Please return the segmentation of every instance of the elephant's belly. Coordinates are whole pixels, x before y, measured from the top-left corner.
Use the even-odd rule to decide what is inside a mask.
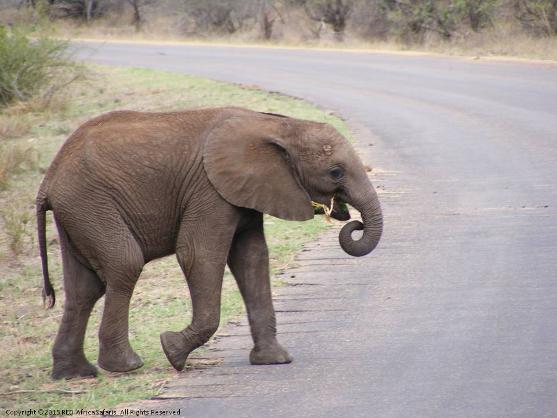
[[[158,214],[139,214],[135,217],[134,234],[143,252],[144,256],[146,262],[151,260],[169,255],[174,253],[176,238],[176,222],[168,219],[161,219],[160,211]]]

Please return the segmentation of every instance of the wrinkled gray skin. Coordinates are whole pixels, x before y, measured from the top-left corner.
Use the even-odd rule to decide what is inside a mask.
[[[219,108],[169,113],[111,112],[85,123],[65,143],[47,172],[37,197],[38,230],[44,277],[44,296],[50,308],[54,303],[54,292],[48,277],[45,234],[45,212],[52,209],[59,232],[63,258],[65,299],[64,314],[53,348],[53,375],[55,379],[97,375],[95,367],[88,362],[83,351],[83,340],[89,315],[96,301],[105,294],[105,307],[99,332],[100,348],[98,363],[103,369],[118,372],[132,371],[144,364],[131,347],[128,338],[128,311],[133,289],[144,265],[151,260],[175,253],[187,280],[193,305],[192,323],[180,332],[167,331],[161,334],[161,344],[170,363],[181,371],[190,352],[208,341],[219,325],[221,288],[225,264],[229,265],[246,304],[254,345],[250,355],[251,364],[291,363],[292,358],[276,340],[276,324],[270,289],[268,252],[263,231],[263,213],[290,220],[306,220],[314,217],[311,200],[329,205],[333,194],[338,202],[346,202],[361,212],[363,223],[353,221],[344,227],[339,237],[342,248],[351,255],[362,256],[373,250],[379,241],[382,229],[382,217],[378,199],[361,162],[350,145],[335,129],[328,125],[235,108]],[[333,217],[343,220],[350,218],[346,210],[335,204]],[[362,239],[353,240],[350,233],[356,229],[363,229]]]

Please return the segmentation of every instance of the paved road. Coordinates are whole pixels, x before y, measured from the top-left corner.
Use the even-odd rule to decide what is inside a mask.
[[[337,52],[221,47],[93,44],[95,51],[89,58],[100,63],[158,68],[249,84],[306,98],[348,117],[355,130],[363,158],[375,168],[374,182],[380,189],[385,218],[385,233],[379,248],[367,258],[351,259],[340,251],[332,234],[302,253],[300,268],[285,275],[294,286],[282,289],[276,300],[281,338],[297,360],[289,366],[250,367],[247,363],[248,331],[244,322],[219,339],[211,354],[225,361],[204,371],[195,370],[171,385],[164,406],[180,406],[185,416],[324,417],[557,417],[557,65],[478,61],[437,57]]]

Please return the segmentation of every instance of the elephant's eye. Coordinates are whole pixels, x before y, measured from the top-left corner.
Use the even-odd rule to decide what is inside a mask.
[[[342,169],[338,167],[334,167],[336,168],[332,168],[329,172],[330,176],[334,179],[337,180],[341,179],[344,175],[344,173]]]

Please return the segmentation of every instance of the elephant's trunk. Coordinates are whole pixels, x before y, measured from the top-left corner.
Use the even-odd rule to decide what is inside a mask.
[[[382,213],[379,201],[376,192],[370,184],[369,189],[359,197],[350,200],[350,204],[361,213],[363,223],[359,221],[351,221],[342,228],[339,234],[339,241],[342,248],[347,254],[357,257],[363,256],[368,254],[375,249],[382,235],[383,223]],[[352,232],[356,230],[363,230],[363,234],[361,238],[357,240],[352,239]]]

